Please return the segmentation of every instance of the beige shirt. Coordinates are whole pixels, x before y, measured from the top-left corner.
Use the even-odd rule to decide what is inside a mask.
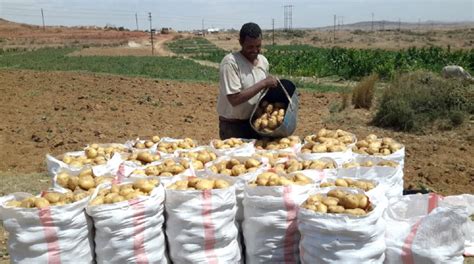
[[[235,52],[225,56],[220,65],[220,76],[219,93],[217,107],[217,111],[220,116],[230,119],[249,119],[254,107],[258,100],[262,92],[260,92],[246,102],[236,106],[232,106],[228,100],[227,95],[239,93],[239,92],[252,86],[256,83],[266,78],[269,69],[269,65],[267,60],[264,56],[259,54],[257,59],[258,63],[254,65],[250,62],[239,52]]]

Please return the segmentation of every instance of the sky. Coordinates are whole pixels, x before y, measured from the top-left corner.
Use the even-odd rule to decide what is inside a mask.
[[[176,30],[189,30],[205,28],[240,29],[241,25],[247,22],[256,22],[264,29],[271,29],[273,19],[276,28],[284,28],[284,6],[292,4],[292,28],[305,28],[327,26],[334,24],[334,15],[338,16],[336,22],[346,24],[372,20],[372,14],[375,21],[380,20],[409,22],[442,21],[449,22],[474,21],[474,0],[277,0],[273,1],[265,0],[139,0],[0,0],[0,18],[23,23],[42,25],[41,9],[43,10],[45,25],[84,26],[98,26],[102,27],[107,25],[122,26],[131,29],[136,29],[138,19],[138,28],[142,30],[151,28],[147,13],[152,12],[152,28],[170,27]]]

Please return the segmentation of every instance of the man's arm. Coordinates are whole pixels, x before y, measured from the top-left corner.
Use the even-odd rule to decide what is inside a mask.
[[[258,93],[264,89],[267,88],[277,87],[278,83],[276,78],[272,76],[269,76],[262,80],[256,83],[252,86],[238,93],[227,95],[228,100],[232,106],[236,106],[241,104],[247,101],[253,97]]]

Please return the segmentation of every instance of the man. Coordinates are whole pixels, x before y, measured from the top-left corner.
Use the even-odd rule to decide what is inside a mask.
[[[268,74],[269,66],[267,59],[260,54],[262,42],[262,32],[259,26],[254,23],[246,23],[241,27],[239,41],[242,50],[226,55],[223,59],[220,65],[220,87],[217,106],[217,111],[219,115],[219,134],[221,139],[226,139],[231,137],[246,138],[257,138],[258,134],[252,130],[249,122],[250,116],[263,90],[267,88],[272,88],[277,86],[277,79]]]

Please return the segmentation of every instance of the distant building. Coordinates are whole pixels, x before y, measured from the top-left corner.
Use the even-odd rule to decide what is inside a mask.
[[[208,30],[207,28],[207,33],[213,34],[221,32],[220,31],[220,29],[218,28],[209,28]]]

